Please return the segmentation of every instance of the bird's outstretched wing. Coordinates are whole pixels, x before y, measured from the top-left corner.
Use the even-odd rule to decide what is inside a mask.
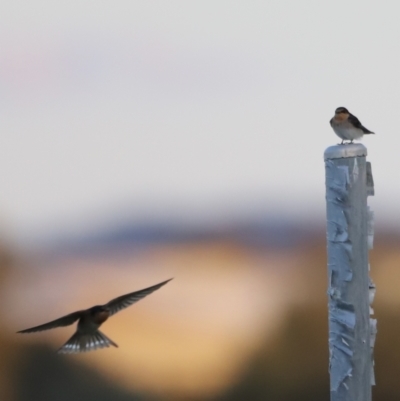
[[[123,295],[111,300],[105,305],[110,311],[110,316],[131,305],[157,290],[161,287],[173,279],[170,279],[150,287],[134,292]]]
[[[27,329],[16,332],[19,333],[27,333],[40,331],[47,330],[59,327],[67,326],[72,324],[79,319],[82,315],[83,311],[77,311],[47,323]]]
[[[362,130],[365,134],[374,134],[374,133],[363,126],[357,117],[349,113],[348,121],[355,127]]]

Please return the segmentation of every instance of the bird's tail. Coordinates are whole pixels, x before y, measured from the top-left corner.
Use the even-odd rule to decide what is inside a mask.
[[[363,131],[363,134],[375,134],[375,133],[369,130],[363,126],[361,126],[361,130]]]
[[[84,334],[77,332],[58,350],[58,353],[77,353],[90,351],[108,347],[111,345],[115,347],[119,346],[101,332],[98,329],[95,333],[89,334]]]

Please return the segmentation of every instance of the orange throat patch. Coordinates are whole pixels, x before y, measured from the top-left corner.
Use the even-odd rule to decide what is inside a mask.
[[[348,119],[349,115],[348,113],[336,113],[333,119],[335,123],[340,123],[346,121]]]
[[[107,320],[109,316],[109,312],[104,311],[102,312],[97,313],[95,317],[95,321],[97,324],[101,324]]]

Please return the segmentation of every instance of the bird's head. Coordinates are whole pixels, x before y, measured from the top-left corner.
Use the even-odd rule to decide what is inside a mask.
[[[106,306],[102,305],[99,305],[95,306],[90,309],[90,313],[93,315],[94,315],[105,312],[108,313],[109,313],[109,309]]]
[[[344,107],[338,107],[335,111],[335,113],[336,115],[341,114],[349,114],[349,111]]]

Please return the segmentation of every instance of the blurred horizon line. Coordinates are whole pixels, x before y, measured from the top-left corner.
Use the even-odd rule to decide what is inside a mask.
[[[282,213],[268,213],[257,211],[233,214],[218,217],[211,213],[208,217],[184,214],[178,215],[174,213],[167,215],[155,214],[151,216],[147,213],[140,217],[126,214],[123,210],[118,213],[98,216],[91,222],[83,226],[67,227],[60,225],[58,229],[53,227],[31,237],[27,236],[19,244],[22,248],[42,250],[46,253],[57,254],[93,253],[93,252],[140,248],[146,246],[161,244],[171,244],[216,241],[230,241],[240,243],[249,247],[282,249],[299,246],[325,235],[325,219],[310,219],[308,215],[286,216]],[[376,228],[377,235],[386,238],[396,238],[400,236],[400,230],[384,224]],[[11,242],[7,237],[6,242]]]

